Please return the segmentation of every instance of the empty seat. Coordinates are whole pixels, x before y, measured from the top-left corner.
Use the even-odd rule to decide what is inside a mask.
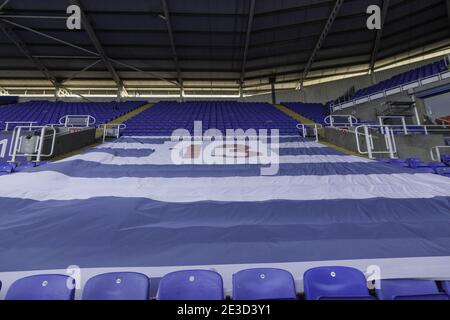
[[[83,291],[83,300],[148,300],[149,296],[150,282],[148,277],[144,274],[129,272],[119,272],[115,273],[109,273],[98,275],[88,280]]]
[[[448,296],[445,294],[439,292],[437,285],[435,281],[409,280],[383,280],[379,282],[381,287],[376,289],[376,294],[379,299],[384,300],[448,300]]]
[[[11,285],[6,295],[6,300],[73,300],[75,291],[75,281],[73,278],[63,275],[54,275],[50,274],[48,275],[39,275],[26,277],[18,280]]]
[[[367,285],[367,281],[363,273],[357,269],[346,267],[320,267],[306,271],[304,275],[304,285],[305,299],[310,300],[374,300],[375,298],[370,295]]]
[[[296,300],[296,293],[294,280],[291,274],[287,271],[279,269],[249,269],[238,272],[233,275],[233,300]]]
[[[217,272],[202,270],[192,270],[190,271],[181,271],[170,273],[163,277],[160,282],[157,296],[158,300],[224,300],[223,289],[223,281],[221,276]]]

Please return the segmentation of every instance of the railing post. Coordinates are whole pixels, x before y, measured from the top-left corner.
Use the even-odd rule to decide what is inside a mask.
[[[394,149],[391,133],[393,133],[393,129],[391,129],[388,127],[386,128],[387,134],[387,146],[391,160],[395,158]]]
[[[368,126],[364,126],[364,131],[366,142],[367,147],[368,151],[368,157],[373,160],[372,147],[369,134],[369,130]]]
[[[406,122],[405,117],[401,117],[403,127],[404,131],[404,134],[407,135],[408,135],[408,131]]]

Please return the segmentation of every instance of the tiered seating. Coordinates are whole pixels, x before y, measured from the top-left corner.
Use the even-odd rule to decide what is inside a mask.
[[[326,106],[316,103],[281,103],[285,106],[293,111],[314,122],[320,124],[324,124],[324,120],[327,116],[329,112]]]
[[[440,60],[440,61],[427,65],[420,67],[415,69],[395,76],[389,79],[382,81],[375,85],[365,88],[361,89],[357,91],[351,96],[345,97],[341,97],[334,102],[337,103],[342,103],[358,99],[367,96],[383,92],[403,85],[407,85],[414,82],[431,77],[448,70],[445,60]]]
[[[194,127],[194,121],[202,121],[203,130],[213,129],[217,129],[224,133],[226,129],[241,129],[245,130],[252,129],[279,129],[281,135],[298,135],[297,122],[292,119],[269,104],[263,103],[216,102],[190,102],[186,103],[170,102],[160,102],[153,107],[145,111],[126,122],[127,128],[124,133],[125,135],[150,136],[171,136],[174,130],[182,128],[189,130],[192,134]]]
[[[374,290],[369,290],[368,281],[362,272],[354,268],[338,266],[319,267],[308,270],[303,274],[304,292],[304,299],[310,300],[450,300],[450,281],[441,282],[442,292],[436,281],[428,280],[397,279],[393,280],[379,280],[375,283]],[[297,296],[293,277],[291,273],[285,270],[270,269],[250,269],[239,271],[233,275],[233,285],[232,300],[296,300]],[[216,272],[205,270],[187,270],[169,273],[160,280],[157,296],[158,300],[223,300],[225,297],[222,276]],[[83,289],[82,300],[150,300],[150,279],[144,274],[132,272],[116,272],[97,275],[88,280]],[[73,300],[75,296],[75,279],[64,275],[45,274],[26,277],[15,281],[10,287],[6,295],[6,300]]]
[[[36,125],[58,124],[60,119],[67,115],[90,115],[97,119],[96,124],[103,124],[113,120],[145,104],[145,102],[139,101],[119,102],[82,103],[50,102],[46,101],[33,101],[31,102],[21,103],[13,105],[8,105],[0,108],[0,115],[1,129],[5,128],[4,122],[19,121],[31,121],[36,122]],[[15,125],[11,124],[8,129],[13,129]]]

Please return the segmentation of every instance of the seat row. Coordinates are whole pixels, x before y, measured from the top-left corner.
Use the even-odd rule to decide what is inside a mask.
[[[450,282],[441,282],[441,290],[436,281],[416,280],[380,280],[370,291],[367,279],[362,272],[354,268],[338,267],[321,267],[308,270],[304,275],[304,299],[310,300],[449,300],[450,288]],[[298,300],[293,275],[286,270],[265,268],[267,269],[249,269],[238,272],[233,275],[233,300]],[[222,278],[217,272],[206,270],[188,270],[169,273],[160,280],[157,296],[157,300],[221,300],[225,299]],[[150,285],[151,281],[145,274],[129,272],[118,272],[98,275],[89,279],[85,285],[82,295],[82,300],[150,300]],[[69,276],[61,275],[36,275],[20,279],[13,283],[6,294],[6,300],[73,300],[75,296],[75,280]]]
[[[442,60],[399,74],[388,79],[380,82],[374,85],[364,88],[357,91],[352,95],[347,96],[343,96],[334,101],[334,104],[344,103],[349,101],[356,100],[363,97],[378,93],[398,87],[403,85],[407,85],[414,82],[434,76],[439,74],[448,70],[448,63],[446,59],[442,59]]]

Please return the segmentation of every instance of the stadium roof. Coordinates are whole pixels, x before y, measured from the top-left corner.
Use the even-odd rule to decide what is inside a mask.
[[[132,0],[122,1],[100,0],[0,0],[0,80],[0,86],[12,93],[19,93],[27,87],[27,92],[51,92],[55,85],[80,94],[100,93],[116,94],[118,86],[130,95],[180,94],[180,87],[187,94],[215,94],[238,95],[241,89],[244,94],[254,94],[268,90],[270,77],[275,80],[279,89],[298,87],[304,80],[306,84],[325,77],[349,76],[368,72],[372,68],[380,68],[392,62],[449,48],[450,30],[450,0],[190,0]],[[368,5],[380,5],[384,17],[383,31],[369,30],[366,25]],[[66,27],[67,7],[72,4],[80,5],[83,13],[83,30],[70,30]]]

